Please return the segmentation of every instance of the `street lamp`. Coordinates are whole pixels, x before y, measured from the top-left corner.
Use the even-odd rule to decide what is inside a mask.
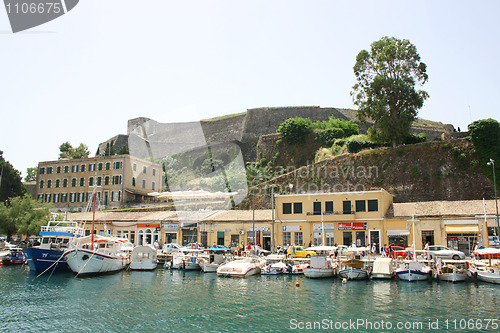
[[[497,233],[497,237],[500,237],[499,215],[498,205],[498,201],[496,187],[495,165],[495,162],[491,157],[489,162],[487,162],[487,165],[491,165],[493,170],[494,190],[496,206],[496,221]],[[500,239],[497,239],[497,241],[500,241]]]
[[[290,193],[291,194],[293,188],[293,184],[290,183],[288,186],[290,190],[289,194]]]

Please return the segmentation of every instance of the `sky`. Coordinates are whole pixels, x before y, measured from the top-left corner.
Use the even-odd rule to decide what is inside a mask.
[[[175,0],[80,0],[77,6],[60,18],[22,32],[12,33],[5,7],[0,7],[0,150],[4,152],[3,157],[25,176],[27,167],[36,167],[38,162],[57,160],[61,143],[68,141],[75,147],[82,143],[88,145],[92,157],[100,143],[118,134],[126,134],[128,119],[146,117],[162,122],[184,122],[243,112],[251,108],[271,106],[310,106],[354,108],[350,92],[355,82],[353,71],[356,55],[384,36],[407,39],[416,46],[423,62],[427,64],[429,80],[422,88],[430,94],[419,114],[420,118],[451,124],[464,130],[471,121],[488,118],[500,119],[496,100],[500,91],[498,58],[500,42],[500,1],[396,1],[246,0]]]

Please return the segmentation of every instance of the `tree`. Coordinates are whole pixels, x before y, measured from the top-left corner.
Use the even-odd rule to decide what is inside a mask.
[[[369,131],[370,138],[377,142],[390,142],[394,145],[401,143],[408,135],[412,122],[416,119],[419,109],[423,106],[424,100],[428,98],[428,92],[417,90],[415,86],[425,84],[428,79],[426,64],[422,62],[415,46],[407,40],[402,40],[392,37],[385,37],[371,44],[370,52],[366,50],[360,51],[356,58],[356,63],[353,69],[358,82],[354,85],[351,93],[354,103],[358,108],[357,116],[362,121],[372,120],[375,124]]]
[[[0,203],[0,231],[4,232],[9,240],[14,234],[22,234],[31,235],[38,234],[40,230],[40,226],[45,224],[49,216],[49,207],[43,208],[41,203],[33,199],[28,193],[23,196],[20,196],[13,198],[7,203],[4,202]]]
[[[496,119],[488,118],[490,119],[479,120],[475,121],[468,125],[469,136],[475,147],[476,147],[480,157],[480,163],[482,171],[491,179],[493,179],[493,172],[491,167],[486,164],[492,158],[495,162],[495,169],[498,175],[500,171],[500,124]]]
[[[80,144],[77,148],[73,148],[73,147],[69,142],[65,142],[59,146],[60,153],[59,155],[59,159],[65,159],[63,158],[72,159],[87,158],[90,154],[90,152],[85,144],[81,143]]]
[[[17,170],[8,162],[3,158],[3,151],[0,150],[0,202],[4,202],[10,198],[22,195],[26,192],[26,188],[22,183],[21,173]]]
[[[27,168],[27,174],[25,178],[24,179],[25,182],[30,182],[35,181],[37,180],[38,168],[36,167],[32,168]]]

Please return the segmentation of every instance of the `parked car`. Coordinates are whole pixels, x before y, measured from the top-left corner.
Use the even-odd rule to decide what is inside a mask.
[[[431,260],[436,258],[449,259],[457,260],[461,260],[465,259],[465,255],[462,251],[453,250],[447,247],[439,245],[431,245],[433,246],[429,246],[428,257]]]
[[[305,250],[303,246],[290,246],[287,250],[287,256],[294,257],[310,258],[310,257],[318,255],[315,253],[317,252]]]

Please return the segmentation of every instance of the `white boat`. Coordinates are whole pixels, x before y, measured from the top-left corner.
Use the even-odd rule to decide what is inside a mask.
[[[469,263],[469,270],[472,275],[477,277],[477,279],[482,281],[491,283],[500,284],[500,267],[497,262],[496,266],[490,262],[488,263],[478,260],[474,260]]]
[[[396,270],[396,275],[400,278],[398,279],[411,282],[414,281],[423,281],[428,279],[431,273],[431,268],[426,265],[422,262],[416,261],[402,261]]]
[[[397,268],[396,273],[400,280],[412,282],[413,281],[420,281],[427,280],[431,274],[431,268],[422,262],[416,260],[417,253],[415,246],[415,220],[413,215],[412,217],[413,239],[412,250],[413,256],[413,260],[411,261],[406,260],[401,262]],[[427,252],[425,251],[419,251],[422,252]]]
[[[76,276],[84,275],[108,273],[119,271],[125,268],[130,262],[130,257],[133,246],[127,239],[109,236],[96,235],[94,232],[95,214],[95,209],[97,198],[97,185],[94,185],[92,199],[87,206],[87,210],[90,210],[91,204],[93,216],[92,221],[91,235],[78,238],[72,238],[67,250],[64,251],[63,255],[70,269],[78,275]]]
[[[349,280],[363,280],[368,278],[370,271],[369,267],[366,262],[358,258],[353,258],[351,259],[347,259],[341,260],[340,269],[338,274],[341,278]]]
[[[442,281],[450,282],[454,283],[466,281],[465,280],[470,277],[470,273],[467,267],[467,262],[462,260],[460,261],[443,261],[439,258],[436,263],[434,273],[434,277]]]
[[[76,239],[70,248],[65,251],[63,255],[71,270],[79,275],[99,274],[104,273],[115,272],[124,269],[130,262],[130,253],[133,245],[127,239],[108,236],[91,235]]]
[[[390,279],[394,277],[395,276],[393,260],[392,258],[385,258],[379,257],[381,258],[376,258],[373,264],[373,268],[371,274],[371,278],[374,279]]]
[[[309,278],[320,278],[333,277],[335,272],[335,268],[337,267],[337,262],[334,263],[325,256],[315,256],[311,258],[310,265],[303,270],[304,275]]]
[[[234,260],[220,266],[217,270],[217,276],[226,276],[245,277],[261,273],[261,270],[265,263],[265,260],[259,257],[248,257]]]
[[[477,279],[482,281],[496,284],[500,284],[500,268],[499,266],[491,267],[493,266],[488,266],[486,270],[481,270],[477,271]]]
[[[261,273],[261,275],[276,275],[283,274],[287,267],[288,266],[284,263],[280,261],[281,262],[277,262],[269,264],[268,264],[262,268]]]
[[[208,258],[203,258],[199,264],[201,268],[201,270],[205,273],[211,273],[216,272],[219,266],[225,262],[225,258],[223,254],[218,254],[212,253],[214,254],[209,254]]]
[[[142,246],[137,246],[133,248],[131,261],[130,265],[130,269],[135,270],[152,270],[156,269],[157,265],[157,251],[154,247],[147,245],[140,245]]]
[[[186,254],[181,252],[173,253],[172,260],[165,263],[165,267],[170,269],[193,270],[200,270],[201,256],[196,255],[192,254]]]

